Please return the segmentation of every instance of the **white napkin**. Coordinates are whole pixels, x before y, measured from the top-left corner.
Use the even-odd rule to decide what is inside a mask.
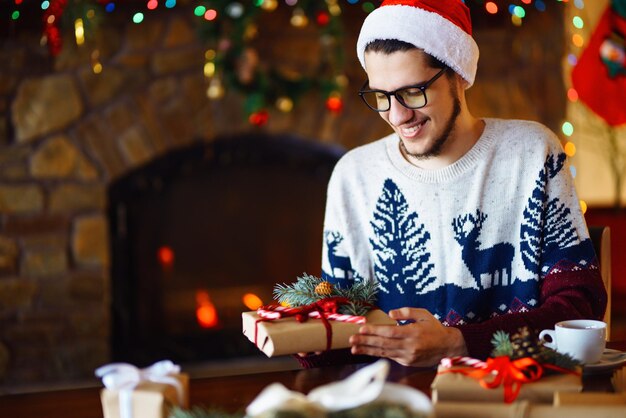
[[[251,417],[256,417],[268,411],[280,409],[290,410],[297,409],[306,409],[319,412],[328,411],[336,411],[354,408],[375,401],[386,401],[404,405],[416,412],[420,412],[427,416],[433,416],[433,408],[429,398],[423,393],[418,390],[405,385],[390,383],[385,381],[389,371],[389,364],[387,360],[382,359],[377,362],[363,368],[354,373],[346,379],[315,388],[306,396],[298,392],[291,391],[279,383],[274,383],[265,388],[246,409],[246,416]]]

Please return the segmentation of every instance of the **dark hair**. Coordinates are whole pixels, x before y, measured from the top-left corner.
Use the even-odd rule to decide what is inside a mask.
[[[429,66],[438,69],[449,68],[449,66],[433,56],[423,51],[423,49],[419,48],[412,44],[395,39],[379,39],[373,41],[366,45],[365,52],[371,51],[372,52],[377,52],[389,55],[395,52],[417,49],[423,52]],[[448,76],[449,75],[454,73],[450,71],[447,71]]]

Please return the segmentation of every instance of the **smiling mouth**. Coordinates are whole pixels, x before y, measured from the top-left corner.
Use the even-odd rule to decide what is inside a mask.
[[[400,131],[403,137],[410,138],[417,136],[417,135],[425,124],[426,122],[427,121],[423,121],[409,127],[401,128],[400,127]]]

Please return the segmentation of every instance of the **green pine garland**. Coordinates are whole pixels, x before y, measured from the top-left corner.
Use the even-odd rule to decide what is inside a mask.
[[[333,93],[341,93],[345,87],[341,84],[344,76],[345,58],[343,42],[344,34],[343,23],[339,15],[331,14],[327,2],[316,0],[300,0],[293,9],[300,9],[309,21],[308,25],[317,25],[321,47],[320,52],[319,67],[310,71],[311,76],[286,72],[278,66],[264,61],[252,69],[253,73],[251,80],[241,80],[238,74],[241,58],[246,50],[255,50],[252,46],[256,31],[259,18],[263,10],[258,3],[246,2],[239,3],[240,8],[237,14],[232,13],[233,0],[204,0],[204,4],[218,11],[219,18],[212,21],[198,19],[199,33],[207,47],[215,51],[216,77],[221,78],[227,87],[245,96],[244,109],[248,115],[272,107],[279,98],[289,98],[294,104],[308,91],[317,91],[327,98]],[[329,21],[322,25],[316,23],[316,16],[324,12]]]
[[[347,304],[339,306],[339,313],[358,316],[365,315],[375,305],[378,289],[376,284],[370,281],[358,281],[348,288],[344,288],[334,285],[330,294],[326,295],[316,294],[315,289],[323,280],[315,276],[304,273],[297,281],[291,284],[277,284],[273,290],[274,297],[279,303],[294,307],[304,306],[318,301],[325,297],[330,297],[334,296],[348,298],[351,302]]]

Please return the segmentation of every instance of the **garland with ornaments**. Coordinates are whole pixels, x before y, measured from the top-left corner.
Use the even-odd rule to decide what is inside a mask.
[[[333,114],[340,114],[343,108],[343,95],[349,81],[344,73],[344,60],[342,7],[359,7],[367,14],[378,6],[380,0],[36,0],[9,0],[12,4],[10,24],[18,25],[25,7],[39,4],[42,12],[42,45],[46,46],[51,56],[55,57],[61,53],[64,42],[70,42],[73,37],[78,46],[84,46],[98,29],[98,25],[108,14],[115,13],[120,9],[132,9],[130,15],[134,24],[141,24],[153,11],[180,8],[194,15],[200,37],[206,45],[204,71],[207,84],[206,94],[209,100],[219,101],[228,91],[236,91],[244,97],[244,109],[250,124],[260,126],[268,122],[270,107],[286,113],[290,112],[304,94],[312,90],[324,97],[327,110]],[[259,20],[260,14],[273,12],[278,7],[289,7],[291,14],[289,24],[297,28],[315,25],[319,33],[320,53],[318,68],[313,68],[305,75],[282,69],[275,63],[266,62],[252,44],[260,31]],[[510,1],[464,0],[469,5],[490,15],[509,14],[513,25],[520,26],[530,8],[545,12],[547,4],[564,4],[568,0],[516,0]],[[103,70],[96,49],[91,54],[93,71],[97,74]],[[583,0],[573,0],[582,4]]]

